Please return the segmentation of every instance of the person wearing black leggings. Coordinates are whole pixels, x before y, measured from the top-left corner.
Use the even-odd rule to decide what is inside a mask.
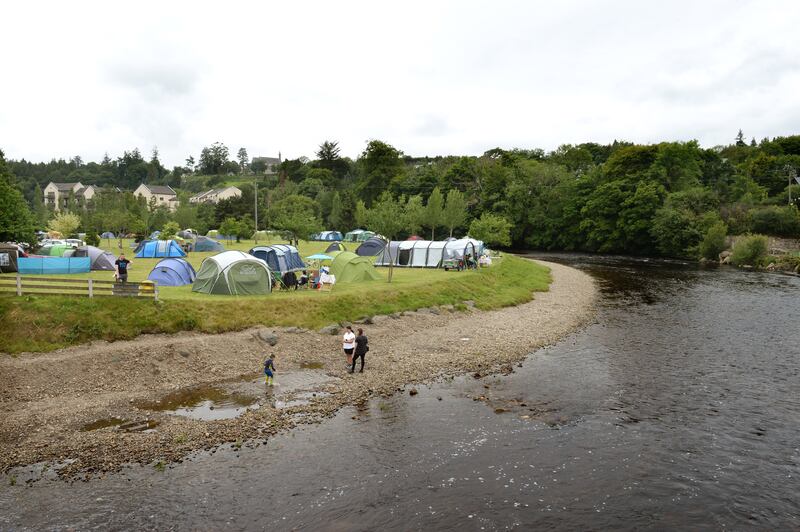
[[[355,339],[355,348],[352,362],[352,366],[349,372],[354,373],[356,365],[356,361],[360,358],[360,372],[364,372],[365,356],[369,349],[367,336],[364,334],[363,329],[359,328],[358,330],[358,334]]]

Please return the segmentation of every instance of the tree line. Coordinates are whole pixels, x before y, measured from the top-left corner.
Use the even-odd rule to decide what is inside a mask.
[[[376,231],[380,209],[397,214],[392,232],[398,239],[417,233],[429,238],[476,232],[498,244],[519,248],[579,251],[693,258],[702,252],[701,245],[708,235],[756,233],[790,237],[800,237],[800,216],[796,207],[800,188],[792,179],[800,165],[800,135],[746,142],[741,132],[727,145],[703,148],[695,141],[643,145],[626,142],[568,144],[550,152],[539,149],[492,149],[479,156],[411,157],[384,141],[371,139],[356,160],[341,156],[337,141],[323,141],[314,157],[284,160],[276,173],[267,175],[247,162],[246,149],[240,149],[234,162],[229,160],[229,149],[219,142],[203,150],[198,165],[188,158],[186,166],[163,172],[156,151],[147,162],[134,150],[113,161],[107,157],[100,163],[69,162],[81,169],[115,168],[120,176],[104,181],[95,172],[96,184],[112,184],[136,174],[136,185],[143,172],[177,189],[183,200],[177,212],[169,213],[133,200],[125,193],[105,193],[92,209],[81,213],[81,229],[112,230],[108,224],[151,230],[172,221],[201,231],[239,224],[237,234],[249,236],[255,229],[283,229],[302,239],[321,229],[347,230],[360,225]],[[26,197],[33,224],[40,226],[49,213],[27,191],[49,181],[70,180],[92,183],[88,178],[75,179],[74,169],[63,178],[30,169],[55,163],[4,162],[11,186]],[[212,205],[188,205],[188,194],[212,183],[223,183],[233,174],[243,195]],[[260,220],[256,228],[252,212],[257,201]]]

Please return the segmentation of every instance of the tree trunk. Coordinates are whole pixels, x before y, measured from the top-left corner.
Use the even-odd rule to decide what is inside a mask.
[[[435,240],[434,236],[435,232],[435,228],[432,228],[431,231],[431,241],[433,241]]]
[[[451,239],[453,236],[453,228],[450,229],[450,233],[449,235]]]
[[[391,255],[391,247],[388,243],[387,246],[389,258],[389,268],[388,279],[388,283],[392,283],[393,271],[393,259]],[[390,237],[389,242],[391,242],[391,238]]]

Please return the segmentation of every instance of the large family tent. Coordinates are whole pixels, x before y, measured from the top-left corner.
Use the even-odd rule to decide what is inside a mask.
[[[148,276],[148,280],[152,281],[160,286],[181,286],[193,283],[196,277],[196,272],[189,262],[184,259],[178,258],[165,258],[158,262]]]
[[[100,238],[105,239],[114,239],[116,238],[113,232],[105,232],[100,235]]]
[[[198,252],[218,252],[225,251],[225,247],[220,243],[208,237],[202,236],[198,236],[193,246],[193,251]]]
[[[360,256],[375,256],[381,253],[381,251],[386,247],[386,241],[379,237],[374,236],[369,239],[361,243],[355,251],[356,254]]]
[[[344,241],[351,242],[361,242],[365,241],[374,236],[376,236],[374,232],[361,229],[356,229],[345,234]]]
[[[268,246],[257,246],[249,250],[249,254],[265,262],[272,272],[282,277],[285,272],[292,271],[302,270],[307,267],[302,260],[297,249],[293,246],[277,244]]]
[[[344,245],[340,242],[336,241],[337,242],[333,242],[326,248],[325,253],[327,253],[335,251],[346,251],[346,249]]]
[[[475,259],[483,252],[483,242],[472,239],[465,238],[460,240],[433,241],[417,240],[395,241],[389,242],[376,259],[375,265],[387,266],[391,263],[396,266],[409,267],[422,267],[435,268],[440,267],[443,260],[450,259],[462,259],[467,255],[471,255]]]
[[[18,260],[18,270],[20,274],[57,274],[88,273],[90,270],[90,263],[91,261],[89,257],[32,257],[26,258],[20,257]]]
[[[270,271],[265,262],[241,251],[226,251],[207,258],[203,262],[193,285],[192,291],[210,294],[243,295],[259,295],[271,293],[272,277]]]
[[[352,252],[342,251],[344,252],[330,252],[333,259],[330,266],[330,273],[335,276],[337,283],[346,282],[356,282],[380,280],[381,276],[376,270],[370,259],[359,256]]]
[[[135,251],[135,258],[154,258],[181,257],[185,256],[185,252],[175,240],[149,240],[141,242]]]
[[[114,271],[115,267],[116,257],[112,253],[93,246],[84,246],[76,249],[72,256],[75,257],[90,257],[90,269],[97,271]]]
[[[314,240],[323,241],[341,241],[343,238],[342,233],[338,231],[323,231],[312,236]]]
[[[0,273],[8,273],[17,272],[18,268],[19,248],[14,244],[0,243]]]
[[[73,250],[73,247],[63,244],[52,244],[43,246],[39,249],[37,254],[39,255],[57,257],[62,257],[69,250]]]

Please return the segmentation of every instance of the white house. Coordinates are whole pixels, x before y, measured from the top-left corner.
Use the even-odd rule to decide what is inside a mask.
[[[218,203],[223,200],[235,197],[241,197],[242,191],[234,186],[229,186],[223,188],[213,189],[203,192],[191,197],[189,201],[194,204],[205,203]]]
[[[45,205],[57,211],[68,206],[71,195],[78,206],[84,207],[90,202],[99,191],[99,188],[93,185],[83,186],[80,182],[72,183],[62,183],[50,182],[43,190],[44,201]]]
[[[282,157],[279,151],[278,157],[253,157],[251,164],[263,163],[264,167],[264,174],[270,175],[277,174],[281,163],[282,163]]]
[[[138,197],[144,197],[148,204],[154,202],[156,206],[163,206],[172,211],[176,210],[179,204],[175,190],[169,186],[157,185],[149,185],[142,183],[136,189],[133,194]]]

